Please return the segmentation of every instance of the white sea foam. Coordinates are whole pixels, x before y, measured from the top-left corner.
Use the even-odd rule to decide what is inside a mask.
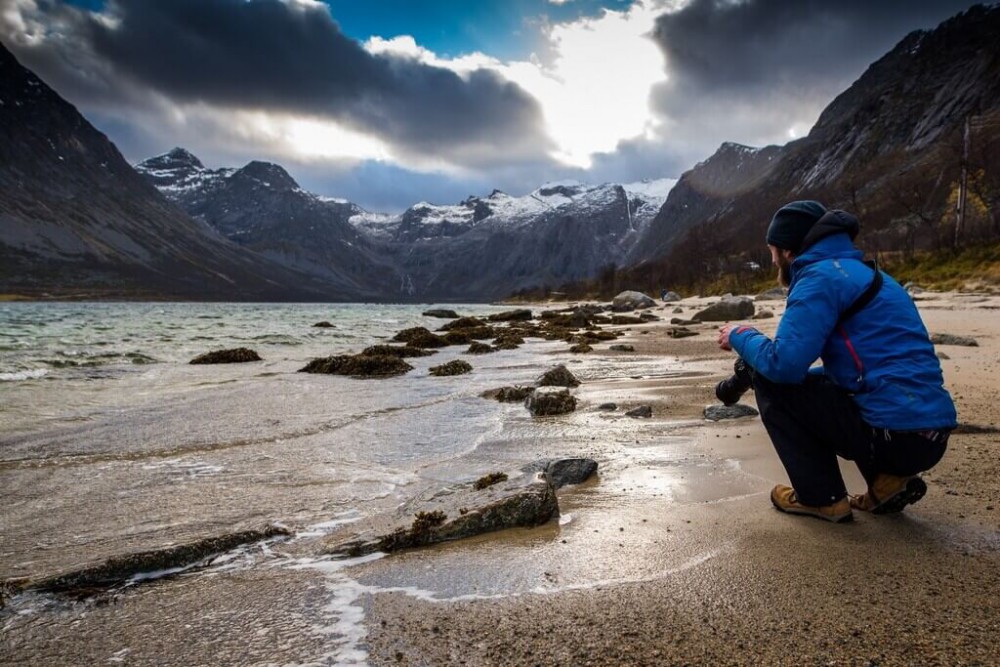
[[[13,382],[37,379],[42,378],[50,372],[46,369],[33,369],[30,370],[15,372],[0,373],[0,382]]]

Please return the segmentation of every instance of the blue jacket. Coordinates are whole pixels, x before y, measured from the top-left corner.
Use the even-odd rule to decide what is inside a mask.
[[[816,358],[822,359],[823,367],[812,371],[825,373],[834,383],[851,393],[868,425],[894,430],[920,430],[955,428],[957,415],[951,397],[944,387],[942,371],[926,329],[910,296],[895,280],[883,273],[884,286],[868,305],[839,327],[838,318],[869,286],[874,272],[861,261],[862,253],[855,248],[847,231],[828,235],[807,248],[791,265],[791,284],[785,312],[773,340],[749,327],[731,333],[730,345],[750,366],[774,383],[802,383]]]

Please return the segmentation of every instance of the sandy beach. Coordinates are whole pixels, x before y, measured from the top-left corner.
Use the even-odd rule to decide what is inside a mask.
[[[733,357],[716,349],[711,324],[697,327],[704,335],[678,340],[667,337],[664,322],[634,328],[626,340],[639,352],[714,371],[712,376],[674,382],[587,383],[579,392],[588,404],[611,395],[649,402],[655,413],[648,427],[635,431],[639,441],[660,422],[688,421],[671,432],[689,439],[704,461],[686,471],[693,479],[670,501],[651,498],[628,507],[586,512],[588,525],[563,546],[563,555],[542,578],[558,579],[566,571],[585,566],[606,573],[601,582],[558,592],[443,603],[417,600],[400,592],[371,598],[368,625],[372,664],[445,665],[996,665],[1000,657],[1000,459],[997,455],[1000,387],[1000,298],[983,295],[923,294],[918,304],[930,332],[974,336],[979,347],[939,346],[947,385],[956,400],[962,429],[952,437],[945,459],[925,476],[930,490],[923,500],[900,515],[879,517],[856,512],[853,524],[837,525],[777,513],[767,500],[771,485],[788,482],[758,418],[710,424],[699,420],[703,407],[713,401],[712,387],[729,369]],[[559,501],[564,508],[587,504],[588,489],[564,492]],[[654,476],[649,465],[617,480],[640,486]],[[423,558],[459,558],[462,546],[429,549]],[[864,484],[850,463],[842,465],[851,492],[862,492]],[[778,319],[756,321],[758,328],[772,333]],[[682,317],[690,315],[697,303],[687,302]],[[781,313],[778,301],[759,304]]]
[[[566,446],[542,437],[536,425],[512,430],[503,441],[484,440],[474,456],[495,465],[514,444],[549,455],[593,457],[601,465],[596,479],[558,491],[560,518],[537,528],[511,530],[349,563],[302,557],[303,552],[273,544],[248,567],[226,566],[133,588],[109,601],[66,609],[54,607],[31,619],[0,617],[2,664],[268,665],[1000,665],[1000,463],[996,454],[1000,432],[1000,296],[923,293],[917,302],[930,332],[975,337],[978,347],[939,345],[947,386],[956,400],[961,424],[942,462],[926,475],[928,496],[900,515],[878,517],[855,512],[854,523],[839,525],[780,514],[771,507],[767,492],[787,479],[757,417],[710,423],[701,416],[717,381],[729,375],[734,357],[715,346],[716,323],[691,326],[700,335],[681,339],[669,337],[670,317],[689,318],[710,299],[690,299],[652,309],[661,321],[632,326],[614,343],[633,345],[634,352],[610,352],[606,343],[584,356],[551,351],[552,360],[582,370],[577,412],[594,436],[581,439],[569,428]],[[773,333],[784,303],[767,300],[756,305],[778,315],[753,324]],[[863,483],[851,464],[842,465],[850,491],[862,492]],[[626,418],[623,411],[643,404],[653,408],[650,419]],[[604,402],[618,403],[612,414],[597,411]],[[569,420],[562,416],[545,418],[549,427]]]

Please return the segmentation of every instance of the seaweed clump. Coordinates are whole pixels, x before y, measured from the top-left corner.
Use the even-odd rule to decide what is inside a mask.
[[[368,347],[361,352],[361,355],[368,356],[395,356],[401,358],[428,356],[437,352],[416,347],[404,346],[398,346],[382,344]]]
[[[457,359],[440,365],[429,368],[429,374],[436,376],[449,376],[465,374],[472,371],[472,365],[465,361]]]
[[[430,543],[432,537],[431,530],[440,526],[447,520],[446,512],[438,510],[428,512],[418,511],[409,529],[401,527],[389,534],[382,537],[376,545],[376,550],[389,552]],[[361,555],[361,550],[351,551],[352,555]]]
[[[412,327],[414,328],[405,329],[397,333],[392,340],[398,342],[405,342],[409,347],[422,348],[431,348],[446,347],[449,343],[442,337],[434,334],[424,327]]]
[[[508,480],[508,475],[505,473],[499,472],[495,472],[486,475],[478,479],[473,485],[475,490],[482,490],[494,485]]]
[[[339,355],[323,358],[318,358],[313,360],[298,372],[346,375],[359,378],[378,378],[390,377],[405,374],[414,368],[398,357],[387,355],[363,355]]]
[[[516,386],[506,386],[496,389],[487,391],[482,394],[482,397],[495,399],[499,402],[522,402],[535,391],[535,387],[515,385]]]

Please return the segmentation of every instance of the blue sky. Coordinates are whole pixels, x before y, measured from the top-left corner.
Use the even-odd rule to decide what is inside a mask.
[[[305,188],[324,195],[347,198],[370,210],[396,212],[420,200],[446,204],[498,188],[519,196],[548,181],[570,178],[594,183],[677,177],[728,140],[753,146],[782,143],[806,135],[824,107],[910,31],[930,28],[975,3],[962,0],[573,0],[137,0],[0,0],[0,41],[114,141],[132,163],[183,145],[210,167],[241,166],[252,159],[281,163]]]

